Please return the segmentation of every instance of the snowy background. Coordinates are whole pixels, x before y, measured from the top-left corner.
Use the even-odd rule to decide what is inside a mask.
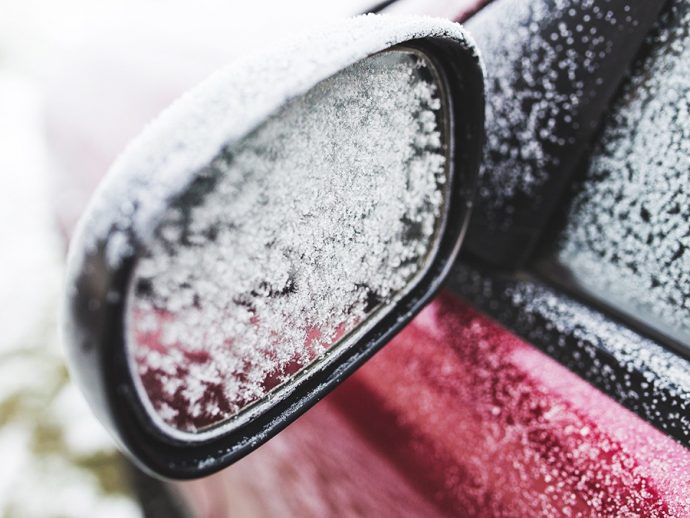
[[[232,57],[327,20],[356,13],[372,3],[361,0],[302,0],[290,2],[119,0],[0,0],[0,269],[0,459],[0,516],[77,516],[92,517],[139,516],[140,510],[130,494],[122,461],[104,430],[87,409],[79,392],[70,384],[63,360],[57,325],[67,233],[98,179],[120,148],[166,103]]]

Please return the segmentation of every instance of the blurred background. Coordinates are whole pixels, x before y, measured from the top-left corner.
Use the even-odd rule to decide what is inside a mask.
[[[126,142],[138,133],[146,122],[178,95],[233,58],[328,21],[362,12],[376,3],[363,0],[298,1],[172,0],[0,0],[0,460],[0,517],[136,517],[157,509],[160,515],[173,512],[155,499],[168,489],[141,475],[118,455],[111,440],[92,415],[78,391],[70,383],[61,348],[58,324],[64,260],[70,233],[93,188]]]

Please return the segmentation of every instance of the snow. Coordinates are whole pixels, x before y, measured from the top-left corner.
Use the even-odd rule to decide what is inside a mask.
[[[221,148],[242,138],[286,102],[304,93],[317,82],[371,54],[399,43],[420,37],[438,36],[467,43],[468,39],[460,25],[444,20],[425,17],[367,16],[356,17],[286,41],[272,49],[243,57],[222,68],[200,85],[183,96],[158,116],[118,158],[99,187],[79,225],[71,250],[70,268],[79,270],[82,251],[95,249],[98,241],[107,238],[107,253],[116,267],[133,249],[126,245],[126,233],[131,230],[139,239],[146,241],[155,227],[155,220],[175,193],[183,191],[191,179],[191,173],[205,167],[217,154]],[[124,239],[111,237],[119,233]]]
[[[222,150],[200,173],[192,190],[199,201],[190,207],[189,195],[165,210],[145,254],[136,264],[130,295],[130,340],[135,367],[159,417],[172,427],[191,432],[228,419],[318,359],[382,308],[400,296],[424,269],[442,218],[444,197],[445,163],[441,99],[428,64],[419,54],[391,50],[353,65],[286,105],[248,137]]]

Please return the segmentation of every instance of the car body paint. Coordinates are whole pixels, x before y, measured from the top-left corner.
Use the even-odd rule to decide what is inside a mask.
[[[438,297],[403,332],[331,395],[269,443],[233,466],[209,478],[178,485],[200,516],[236,516],[239,504],[259,516],[515,516],[684,516],[690,514],[690,452],[534,347],[521,340],[447,291]],[[214,488],[204,501],[202,488]]]

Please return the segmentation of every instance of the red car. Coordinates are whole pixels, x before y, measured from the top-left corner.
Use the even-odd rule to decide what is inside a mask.
[[[690,75],[690,4],[680,1],[495,0],[487,5],[415,3],[397,0],[373,9],[449,15],[464,21],[466,34],[453,24],[426,19],[404,22],[369,17],[276,53],[275,63],[245,64],[214,77],[170,110],[113,166],[130,190],[109,179],[97,193],[72,252],[70,308],[67,327],[72,364],[93,407],[135,463],[161,477],[199,480],[159,484],[142,473],[134,473],[150,513],[219,516],[690,516]],[[181,189],[169,183],[180,163],[193,172]],[[333,167],[337,174],[325,178],[306,173]],[[228,103],[216,92],[229,87]],[[396,170],[408,180],[396,185]]]

